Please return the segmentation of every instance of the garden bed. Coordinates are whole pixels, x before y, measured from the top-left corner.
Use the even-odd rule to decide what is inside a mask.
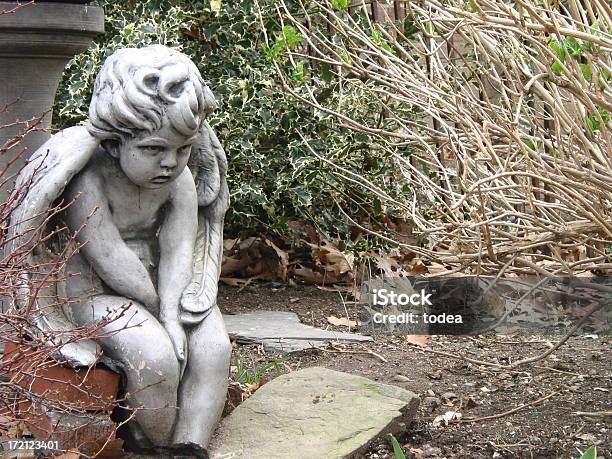
[[[435,336],[425,343],[403,336],[377,337],[372,343],[340,346],[285,355],[265,353],[261,347],[236,345],[233,355],[232,378],[242,382],[234,386],[253,390],[279,373],[314,366],[321,366],[358,375],[411,390],[422,396],[417,420],[398,439],[409,457],[486,458],[535,457],[542,458],[577,457],[590,446],[597,445],[600,456],[608,457],[612,449],[608,418],[575,414],[582,412],[592,413],[608,411],[612,382],[609,357],[612,345],[609,338],[588,335],[572,338],[548,359],[511,371],[472,364],[463,360],[432,354],[431,350],[502,364],[546,351],[559,336],[493,336],[461,337]],[[234,314],[259,310],[294,311],[305,324],[347,332],[347,326],[331,326],[326,317],[359,318],[359,306],[343,303],[338,293],[310,287],[263,286],[254,283],[242,289],[226,287],[220,289],[219,304],[224,313]],[[366,458],[394,458],[389,441],[383,440],[371,447]],[[439,417],[449,412],[461,413],[464,420],[477,418],[474,422],[452,422],[447,426]],[[508,412],[522,406],[516,413]]]

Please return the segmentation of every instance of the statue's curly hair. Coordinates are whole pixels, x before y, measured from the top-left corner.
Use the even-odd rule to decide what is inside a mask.
[[[203,80],[199,71],[193,62],[184,54],[162,45],[152,45],[141,48],[130,48],[120,49],[107,58],[96,79],[89,111],[89,122],[87,128],[91,135],[102,140],[122,140],[133,137],[142,132],[152,132],[161,128],[164,121],[168,120],[174,129],[183,135],[192,135],[199,130],[205,116],[218,107],[214,96]]]

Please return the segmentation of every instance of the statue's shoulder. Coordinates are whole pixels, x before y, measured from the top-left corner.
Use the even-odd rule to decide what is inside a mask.
[[[87,129],[85,125],[78,125],[63,129],[54,134],[51,138],[58,138],[69,139],[67,138],[85,140],[83,139],[93,138]]]
[[[99,140],[91,135],[84,126],[75,126],[60,131],[55,134],[40,147],[32,156],[19,175],[16,186],[30,183],[37,186],[38,192],[44,192],[52,195],[60,192],[76,173],[82,170],[89,161],[99,145]],[[32,182],[34,175],[37,179]]]
[[[62,130],[54,134],[39,150],[43,150],[45,153],[59,151],[65,152],[66,155],[72,152],[77,155],[82,152],[87,152],[91,154],[99,144],[99,140],[94,137],[90,134],[85,126],[74,126]]]
[[[90,134],[85,126],[74,126],[61,130],[54,134],[43,144],[42,144],[34,154],[33,157],[48,156],[55,157],[53,156],[76,155],[86,153],[91,154],[99,144],[99,140],[94,137]]]
[[[60,131],[51,136],[33,155],[33,162],[41,161],[49,166],[61,165],[65,165],[72,169],[80,170],[89,160],[99,145],[100,141],[89,133],[85,126],[74,126]]]

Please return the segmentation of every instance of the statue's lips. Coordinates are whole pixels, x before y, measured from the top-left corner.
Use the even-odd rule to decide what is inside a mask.
[[[171,180],[171,178],[173,177],[164,175],[162,176],[158,176],[151,179],[151,182],[157,184],[162,184],[167,182]]]

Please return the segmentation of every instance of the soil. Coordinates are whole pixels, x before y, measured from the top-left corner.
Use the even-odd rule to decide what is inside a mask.
[[[335,346],[321,350],[311,350],[285,355],[265,353],[260,346],[235,345],[232,364],[234,379],[238,367],[249,368],[254,372],[273,361],[279,363],[267,373],[263,382],[285,372],[313,366],[320,366],[366,377],[413,391],[421,397],[421,404],[415,421],[397,437],[408,458],[575,458],[590,446],[596,445],[600,457],[611,457],[612,439],[610,435],[610,392],[612,388],[610,353],[612,342],[609,337],[586,335],[573,337],[549,358],[512,371],[469,363],[460,357],[504,364],[546,352],[560,336],[490,336],[470,337],[434,336],[423,346],[411,344],[412,338],[404,336],[377,336],[371,344]],[[311,287],[252,284],[242,288],[222,287],[219,293],[219,305],[224,313],[235,314],[258,310],[294,311],[305,324],[346,332],[347,326],[331,326],[326,318],[332,316],[354,320],[360,317],[360,306],[342,301],[340,293]],[[389,438],[375,441],[364,458],[394,458]],[[448,412],[460,412],[464,420],[477,418],[473,421],[435,425],[434,419]],[[576,415],[577,411],[594,413],[608,411],[608,417]],[[548,398],[510,414],[505,413],[522,405],[531,403],[553,394]],[[434,355],[431,350],[450,353],[457,358]]]

